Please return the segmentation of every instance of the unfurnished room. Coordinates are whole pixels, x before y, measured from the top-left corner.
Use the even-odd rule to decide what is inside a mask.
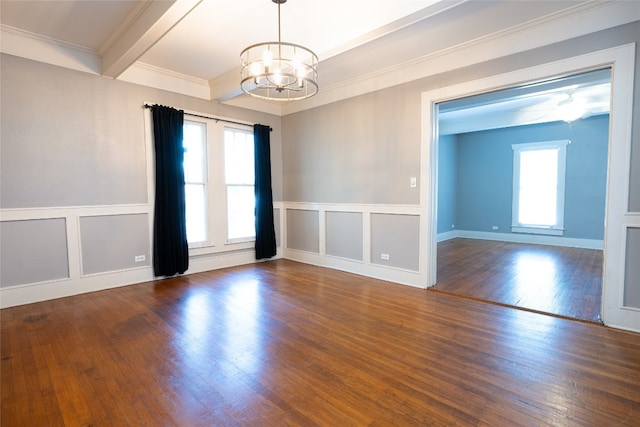
[[[0,0],[0,425],[15,426],[639,426],[640,419],[640,1],[320,0]]]

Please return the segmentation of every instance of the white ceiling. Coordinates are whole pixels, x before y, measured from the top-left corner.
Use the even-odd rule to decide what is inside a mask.
[[[75,60],[80,64],[70,66],[106,76],[158,87],[166,82],[180,80],[196,88],[198,96],[220,102],[276,113],[280,111],[239,92],[239,53],[245,46],[260,42],[277,40],[277,5],[270,0],[45,0],[2,0],[0,14],[2,29],[2,52],[38,59],[48,55],[56,65]],[[484,40],[490,40],[519,28],[530,27],[545,20],[596,8],[597,4],[585,0],[519,1],[420,0],[290,0],[282,5],[282,40],[300,44],[316,52],[320,59],[320,92],[344,86],[355,80],[407,64]],[[615,22],[638,18],[619,16]],[[549,102],[550,91],[539,102]],[[43,45],[55,46],[51,54]],[[561,95],[567,88],[557,88]]]

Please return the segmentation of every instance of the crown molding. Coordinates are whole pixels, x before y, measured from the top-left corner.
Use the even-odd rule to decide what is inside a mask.
[[[38,34],[3,24],[0,24],[0,52],[79,71],[95,74],[100,74],[101,68],[101,59],[95,50],[82,46]]]
[[[216,78],[208,81],[139,62],[134,63],[118,76],[120,80],[208,100],[214,99],[225,104],[281,116],[309,109],[464,67],[510,55],[640,20],[640,9],[635,1],[623,1],[605,2],[583,2],[576,6],[488,35],[354,78],[324,86],[318,94],[311,98],[293,103],[277,103],[252,99],[244,94],[237,96],[227,90],[229,85],[221,84],[219,89]],[[76,70],[101,75],[101,58],[95,50],[54,39],[1,24],[0,52]],[[100,50],[111,48],[115,39],[110,39]],[[349,51],[336,55],[348,59]],[[187,0],[182,6],[194,3],[198,0]],[[372,43],[383,43],[383,36]],[[118,30],[126,33],[126,25]],[[223,93],[229,93],[229,97],[223,97]],[[138,15],[144,11],[136,10]]]
[[[140,85],[168,91],[203,99],[210,100],[210,88],[207,80],[197,78],[141,62],[136,62],[119,76],[118,80],[124,81]]]
[[[283,116],[376,91],[483,62],[514,54],[640,20],[640,9],[635,1],[630,2],[589,2],[492,34],[472,40],[459,45],[401,63],[325,87],[314,97],[283,106]]]

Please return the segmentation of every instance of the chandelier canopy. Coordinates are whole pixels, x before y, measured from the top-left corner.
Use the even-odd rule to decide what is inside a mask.
[[[280,14],[280,5],[288,0],[272,0],[278,7],[278,41],[254,44],[244,49],[240,54],[241,64],[241,89],[246,93],[254,97],[269,100],[282,101],[301,100],[315,95],[318,90],[317,77],[318,57],[314,52],[300,45],[281,41]]]

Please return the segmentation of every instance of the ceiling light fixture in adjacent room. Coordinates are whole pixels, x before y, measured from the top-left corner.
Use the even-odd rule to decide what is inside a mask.
[[[575,98],[570,93],[567,98],[559,102],[556,108],[555,113],[560,119],[564,121],[569,123],[576,120],[581,118],[586,112],[586,104],[584,100]]]
[[[267,100],[284,101],[305,99],[316,94],[318,90],[317,78],[318,56],[310,50],[302,46],[281,41],[280,14],[280,5],[288,0],[272,0],[278,7],[278,41],[255,44],[244,49],[241,53],[241,89],[251,96]]]

